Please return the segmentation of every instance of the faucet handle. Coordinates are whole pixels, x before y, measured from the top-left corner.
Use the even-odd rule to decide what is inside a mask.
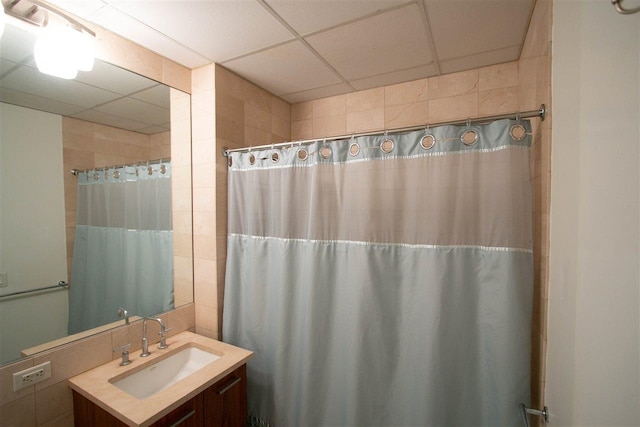
[[[165,333],[171,331],[172,329],[173,328],[168,328],[157,333],[160,335],[160,341],[157,348],[160,349],[164,349],[168,348],[168,346],[166,342],[166,338]]]
[[[125,366],[131,363],[129,359],[129,353],[128,348],[130,347],[130,343],[121,346],[114,349],[113,348],[113,352],[117,352],[122,350],[122,354],[121,355],[122,359],[120,365],[121,366]]]

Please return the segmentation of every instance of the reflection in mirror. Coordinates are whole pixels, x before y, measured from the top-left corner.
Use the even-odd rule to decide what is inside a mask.
[[[79,74],[76,80],[64,80],[39,74],[31,57],[35,36],[27,30],[7,25],[0,43],[0,365],[32,352],[32,348],[89,328],[118,321],[118,308],[123,307],[133,316],[147,316],[193,301],[191,262],[190,183],[190,124],[189,95],[101,61],[96,61],[93,71]],[[93,206],[90,214],[78,217],[80,206],[86,204],[87,186],[98,183],[105,184],[90,197],[93,204],[105,194],[112,198],[98,203],[109,203],[110,211]],[[114,208],[112,203],[130,202],[134,194],[142,197],[137,203],[148,210],[134,213]],[[151,191],[165,193],[161,201],[149,202]],[[134,178],[145,177],[141,189],[132,189]],[[50,286],[54,288],[37,292],[24,292]],[[61,282],[69,282],[70,288],[54,286]],[[160,296],[160,304],[149,303],[156,296]],[[86,171],[74,176],[70,169]],[[120,242],[115,248],[104,242],[110,242]],[[162,237],[153,241],[153,233]],[[148,174],[148,161],[153,173]]]

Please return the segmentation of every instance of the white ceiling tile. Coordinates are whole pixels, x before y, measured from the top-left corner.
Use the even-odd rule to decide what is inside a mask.
[[[244,53],[257,50],[292,39],[294,36],[263,7],[257,1],[235,0],[201,1],[197,0],[170,0],[154,2],[126,0],[115,0],[108,2],[118,9],[175,40],[179,40],[182,44],[216,62],[235,57]]]
[[[111,91],[122,95],[126,95],[140,91],[158,84],[157,82],[148,78],[97,59],[91,72],[79,72],[78,77],[74,80],[96,87]]]
[[[222,65],[263,88],[277,95],[301,91],[338,83],[342,81],[300,41],[294,41],[277,47],[224,63]]]
[[[95,111],[103,112],[115,116],[125,118],[136,121],[141,122],[159,125],[170,121],[170,114],[169,110],[136,99],[128,98],[123,98],[95,107]]]
[[[6,59],[0,58],[0,78],[2,78],[5,74],[19,66],[19,64],[15,62]]]
[[[11,73],[0,81],[0,86],[10,89],[41,96],[59,101],[65,103],[89,108],[98,103],[102,103],[110,101],[119,97],[118,94],[108,91],[73,80],[65,80],[43,74],[34,68],[26,66],[22,66],[19,72],[15,72]]]
[[[267,4],[294,29],[301,35],[308,34],[315,31],[331,27],[353,20],[408,2],[404,0],[343,0],[339,1],[331,0],[266,0]]]
[[[47,112],[64,116],[70,115],[84,110],[84,107],[73,105],[47,98],[32,94],[17,91],[0,87],[0,102],[24,107]]]
[[[69,116],[71,117],[86,121],[98,123],[122,129],[138,132],[150,126],[148,123],[140,122],[126,118],[115,116],[92,110],[85,110],[81,112]]]
[[[338,95],[346,93],[353,92],[353,89],[343,82],[338,84],[321,87],[299,92],[280,95],[283,99],[292,104],[302,102]]]
[[[438,59],[443,60],[460,57],[521,44],[526,34],[531,13],[535,0],[459,0],[453,1],[431,0],[425,0],[425,6],[428,14]]]
[[[306,39],[338,72],[348,80],[358,79],[428,64],[432,62],[428,38],[419,8],[414,4],[311,36]]]
[[[517,60],[520,52],[520,45],[505,48],[452,59],[443,61],[440,62],[440,68],[442,73],[450,73],[477,68]]]
[[[169,87],[165,85],[161,84],[157,84],[154,86],[134,94],[130,97],[140,100],[160,107],[164,109],[170,109],[170,98]]]
[[[171,59],[188,67],[195,67],[210,63],[210,61],[192,49],[166,36],[160,32],[119,10],[113,7],[109,6],[101,9],[94,14],[91,21],[109,30],[137,43],[150,50]]]
[[[410,81],[437,75],[437,71],[434,64],[430,64],[413,68],[401,70],[395,72],[379,75],[372,76],[361,79],[349,81],[356,90],[362,90],[394,84],[400,82]]]
[[[137,130],[137,132],[146,134],[150,135],[162,132],[165,132],[170,130],[170,126],[171,125],[167,124],[163,126],[157,125],[155,125],[147,127]]]
[[[5,30],[0,40],[0,57],[15,62],[21,62],[32,56],[35,43],[37,37],[35,33],[27,31],[7,23]],[[14,20],[15,18],[8,17],[7,20]]]

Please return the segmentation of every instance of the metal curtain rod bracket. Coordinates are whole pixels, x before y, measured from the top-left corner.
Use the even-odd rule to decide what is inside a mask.
[[[389,132],[405,132],[425,129],[425,127],[433,127],[451,125],[467,125],[490,122],[503,119],[516,119],[540,117],[543,121],[546,117],[547,110],[545,104],[541,104],[539,109],[530,111],[480,117],[434,123],[430,123],[417,126],[387,129],[378,131],[362,133],[353,133],[345,135],[288,142],[258,146],[229,149],[225,147],[222,148],[222,155],[227,158],[230,152],[245,152],[269,148],[291,147],[311,144],[320,141],[330,141],[351,139],[356,137],[382,135]]]
[[[21,291],[14,292],[8,294],[0,295],[0,298],[5,298],[28,294],[33,293],[50,290],[67,289],[68,287],[68,283],[64,281],[59,281],[58,284],[44,287]]]
[[[529,408],[524,404],[520,404],[524,422],[526,427],[530,426],[528,418],[528,415],[532,415],[539,416],[543,417],[545,424],[549,422],[549,411],[547,406],[540,410]]]
[[[614,5],[615,9],[618,13],[628,15],[628,14],[632,14],[640,12],[640,6],[632,9],[627,9],[623,8],[621,4],[623,0],[612,0],[612,4]]]

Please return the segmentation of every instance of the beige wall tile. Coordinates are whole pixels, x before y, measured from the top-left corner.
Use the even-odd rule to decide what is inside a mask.
[[[0,405],[0,420],[2,420],[2,425],[8,427],[36,427],[35,394],[31,394],[2,405]]]
[[[429,99],[436,99],[457,96],[477,92],[478,86],[479,73],[477,69],[455,73],[429,78],[428,86],[428,95]]]
[[[256,128],[267,132],[271,132],[271,114],[267,111],[259,108],[249,103],[244,103],[244,122],[245,126]]]
[[[279,117],[275,116],[271,116],[271,133],[278,136],[282,137],[287,142],[290,138],[291,128],[291,124],[289,120],[284,120]]]
[[[296,140],[311,139],[313,136],[313,120],[304,120],[300,121],[296,121],[291,123],[291,139]]]
[[[219,339],[219,335],[217,330],[213,330],[205,328],[201,326],[196,326],[195,330],[195,334],[196,333],[203,336],[214,339]],[[217,325],[211,325],[215,327]]]
[[[413,81],[387,86],[385,88],[385,106],[412,104],[429,100],[428,99],[428,93],[429,79],[422,79]]]
[[[135,72],[161,82],[163,81],[163,60],[161,56],[149,51],[134,43],[99,27],[93,27],[96,32],[97,43],[96,44],[96,57],[118,66]]]
[[[291,105],[291,121],[294,122],[306,120],[309,120],[313,118],[313,101],[306,101],[308,102],[303,102]]]
[[[384,87],[354,92],[347,94],[347,113],[359,112],[383,108],[385,104],[385,91]]]
[[[190,303],[177,308],[168,313],[168,321],[167,326],[173,330],[169,332],[169,336],[177,334],[190,328],[195,327],[195,307],[193,303]]]
[[[36,394],[36,418],[39,425],[53,420],[61,416],[69,413],[73,411],[73,405],[72,392],[66,381],[62,381],[39,391]]]
[[[448,120],[461,119],[478,116],[478,93],[471,93],[466,95],[454,96],[446,98],[436,99],[429,101],[429,120],[434,123]]]
[[[49,360],[51,363],[52,378],[36,384],[36,391],[40,390],[105,363],[111,360],[112,347],[110,334],[100,334],[78,341],[72,343],[38,355],[34,359],[34,364],[37,365]]]
[[[347,95],[339,95],[331,97],[315,100],[313,102],[313,118],[315,119],[340,115],[346,115],[347,109]]]
[[[162,58],[162,82],[170,86],[181,90],[190,94],[191,88],[191,70],[175,62],[165,58]]]
[[[244,102],[257,107],[265,111],[271,112],[271,99],[273,95],[261,88],[252,83],[248,82],[247,80],[241,79],[242,83],[243,91],[243,98]]]
[[[317,117],[313,121],[313,138],[319,138],[346,134],[347,124],[346,113],[341,115]]]
[[[479,92],[478,97],[479,103],[478,108],[478,112],[480,116],[510,113],[518,111],[519,98],[518,97],[518,87],[511,87],[509,88],[496,89]]]
[[[223,93],[230,94],[239,99],[243,99],[243,79],[224,67],[217,65],[215,67],[215,83],[216,93]]]
[[[385,122],[384,127],[388,129],[409,126],[425,124],[430,121],[429,114],[429,101],[422,101],[409,104],[392,105],[385,107]]]
[[[245,111],[244,102],[241,98],[242,94],[233,95],[226,92],[221,92],[216,95],[217,116],[220,118],[225,118],[235,123],[244,124],[244,117]]]
[[[205,280],[197,280],[194,286],[194,293],[199,305],[205,305],[211,307],[217,307],[217,301],[216,297],[217,293],[215,283],[215,277],[212,277]],[[197,270],[204,270],[203,273],[208,272],[217,271],[216,260],[204,260],[199,263]]]
[[[217,335],[218,323],[218,317],[217,307],[195,303],[196,331],[200,328],[207,330],[215,331]]]
[[[2,405],[12,401],[34,393],[36,387],[32,386],[15,392],[13,390],[13,373],[18,372],[33,366],[33,359],[29,358],[29,359],[19,361],[0,367],[0,405]]]
[[[272,115],[284,121],[289,122],[291,121],[291,107],[289,103],[280,98],[276,96],[271,96],[271,110]]]
[[[515,62],[510,62],[482,68],[479,69],[479,83],[478,87],[479,91],[485,91],[518,86],[518,62],[514,61]]]
[[[385,111],[383,107],[374,109],[347,113],[347,127],[346,129],[347,133],[378,130],[384,127],[384,123]]]
[[[216,248],[215,239],[202,236],[202,238],[199,236],[193,240],[193,250],[194,256],[204,260],[216,260]],[[196,296],[197,298],[197,291]]]
[[[38,427],[69,427],[74,425],[74,421],[73,412],[71,412],[62,415],[54,419],[42,424],[38,424]]]
[[[245,126],[244,131],[244,138],[243,142],[246,143],[240,145],[244,145],[247,143],[251,146],[265,145],[271,143],[271,133],[267,131],[253,127]]]

